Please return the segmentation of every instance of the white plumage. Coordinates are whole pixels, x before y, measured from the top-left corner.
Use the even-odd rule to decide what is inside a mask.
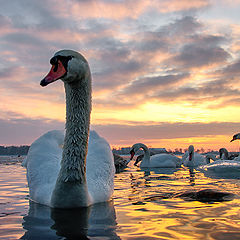
[[[49,73],[41,82],[41,86],[45,86],[59,79],[63,80],[66,94],[66,128],[65,137],[63,132],[55,130],[47,133],[40,137],[31,145],[28,155],[24,164],[27,169],[27,178],[29,186],[30,197],[33,201],[56,208],[73,208],[77,207],[88,206],[94,203],[107,201],[111,198],[114,188],[114,177],[115,171],[113,155],[109,144],[94,131],[90,131],[89,141],[88,141],[91,107],[91,73],[86,59],[80,54],[74,51],[68,50],[63,50],[56,53],[50,61],[52,67]]]
[[[141,168],[147,167],[152,168],[176,168],[181,167],[182,160],[177,157],[173,155],[169,154],[161,153],[163,154],[157,154],[150,157],[150,153],[148,147],[145,145],[141,143],[137,143],[133,145],[131,149],[132,157],[141,147],[144,151],[144,155],[140,165]]]
[[[206,159],[206,157],[198,153],[194,152],[194,146],[192,145],[190,145],[187,152],[182,156],[183,164],[184,166],[189,167],[196,167],[198,166],[207,164],[209,162]]]
[[[30,148],[26,159],[24,165],[27,169],[27,178],[29,186],[30,196],[31,200],[35,201],[35,202],[50,206],[51,204],[51,198],[60,169],[61,165],[62,154],[64,139],[64,131],[54,130],[46,133],[33,142]],[[95,131],[90,131],[88,151],[86,163],[86,174],[88,190],[91,201],[91,203],[107,201],[112,195],[114,188],[113,180],[114,176],[114,171],[113,156],[109,145],[105,139],[100,137]]]

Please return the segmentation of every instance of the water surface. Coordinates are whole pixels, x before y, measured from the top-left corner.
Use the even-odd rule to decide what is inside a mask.
[[[176,169],[151,169],[144,172],[131,164],[124,172],[115,175],[115,189],[113,200],[107,203],[96,204],[88,208],[69,210],[53,210],[48,207],[29,202],[27,183],[25,177],[25,170],[16,159],[6,159],[0,158],[0,239],[104,239],[136,239],[140,240],[165,239],[214,239],[218,240],[227,239],[240,239],[240,213],[239,209],[240,179],[231,179],[213,178],[195,170],[191,172],[186,168]],[[204,189],[212,189],[236,194],[234,198],[211,201],[203,201],[180,197],[181,193],[192,191],[194,192]]]

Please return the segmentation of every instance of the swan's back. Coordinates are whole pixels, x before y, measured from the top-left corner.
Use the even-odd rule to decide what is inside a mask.
[[[29,193],[32,200],[45,205],[50,205],[50,201],[53,189],[54,189],[56,181],[60,168],[60,164],[62,156],[62,148],[64,137],[63,131],[54,130],[46,133],[33,142],[29,150],[25,164],[27,169],[27,177],[29,188]]]
[[[88,150],[86,167],[86,171],[88,190],[93,202],[93,203],[106,201],[110,198],[113,193],[114,189],[114,181],[115,169],[112,151],[107,141],[96,133],[96,131],[90,131]]]
[[[205,175],[209,177],[217,178],[236,179],[240,179],[240,163],[239,161],[229,160],[217,160],[213,162],[206,165],[200,166],[198,169],[204,172]]]
[[[147,167],[154,167],[169,168],[173,168],[180,167],[181,165],[181,159],[180,159],[177,157],[170,154],[163,153],[161,154],[157,154],[150,157],[150,166]],[[142,165],[139,166],[143,167]]]

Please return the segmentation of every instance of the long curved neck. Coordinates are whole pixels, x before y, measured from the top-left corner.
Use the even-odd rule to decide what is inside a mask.
[[[139,148],[142,148],[144,152],[144,156],[142,160],[142,163],[149,163],[150,159],[150,152],[147,146],[146,145],[141,143],[140,145],[139,143]]]
[[[52,197],[52,203],[53,207],[64,207],[62,208],[72,207],[87,206],[89,199],[86,178],[86,161],[88,142],[90,120],[91,104],[91,81],[80,80],[76,85],[65,83],[66,101],[66,132],[64,142],[63,154],[62,156],[61,167],[56,184]]]
[[[225,159],[223,160],[228,160],[228,151],[226,149],[222,149],[222,151],[220,153],[220,158]]]
[[[89,127],[90,123],[91,101],[89,91],[85,86],[72,86],[68,84],[65,84],[66,100],[66,132],[64,142],[63,155],[61,164],[62,176],[62,181],[78,181],[82,183],[86,182],[86,159],[88,143]]]

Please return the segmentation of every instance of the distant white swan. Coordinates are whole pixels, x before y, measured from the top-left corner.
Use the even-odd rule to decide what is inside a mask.
[[[216,178],[239,179],[240,179],[240,161],[238,160],[224,160],[220,159],[206,165],[199,166],[198,168],[201,172],[202,170],[206,176]]]
[[[182,156],[183,164],[184,166],[189,167],[195,167],[209,163],[209,162],[206,158],[206,157],[202,155],[195,152],[194,151],[194,146],[192,145],[190,145],[187,152]]]
[[[136,152],[141,148],[143,149],[144,153],[144,155],[140,165],[141,168],[148,167],[155,168],[153,167],[166,168],[176,168],[181,167],[182,160],[177,157],[170,154],[157,154],[150,157],[150,153],[148,147],[145,145],[141,143],[137,143],[133,145],[130,152],[131,156],[131,160],[132,160]]]
[[[90,132],[89,142],[88,140],[90,119],[91,105],[91,73],[87,62],[83,56],[75,51],[67,50],[63,50],[56,53],[50,61],[52,67],[49,73],[41,82],[41,86],[45,86],[61,78],[64,83],[66,95],[66,130],[65,137],[62,131],[52,131],[45,134],[35,141],[30,148],[25,163],[27,170],[27,176],[30,194],[30,198],[35,202],[55,208],[73,208],[87,206],[99,202],[107,201],[111,198],[114,187],[114,178],[115,170],[112,152],[108,143],[94,131]]]

